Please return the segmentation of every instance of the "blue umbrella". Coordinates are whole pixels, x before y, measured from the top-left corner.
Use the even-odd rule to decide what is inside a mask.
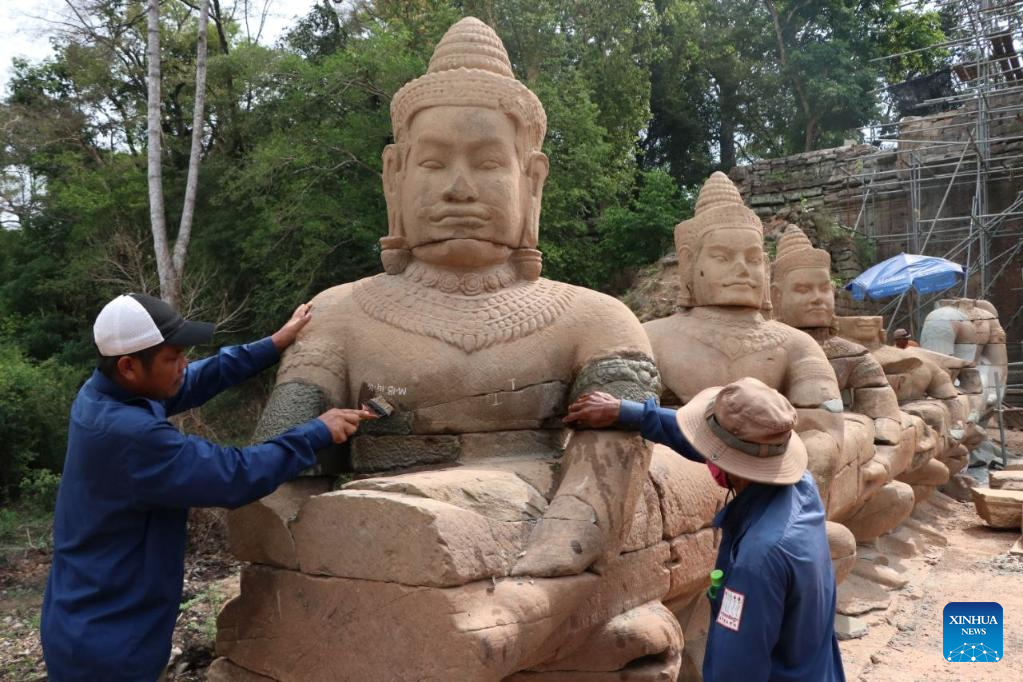
[[[868,297],[874,300],[881,299],[901,294],[912,288],[921,294],[942,291],[962,282],[964,275],[963,267],[957,263],[941,258],[901,253],[868,269],[844,287],[851,291],[854,299],[863,300]]]

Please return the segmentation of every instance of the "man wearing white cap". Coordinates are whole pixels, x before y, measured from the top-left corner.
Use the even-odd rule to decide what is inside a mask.
[[[704,389],[679,411],[659,407],[652,398],[643,405],[596,392],[582,396],[570,406],[565,421],[600,428],[617,423],[639,427],[644,438],[667,445],[689,459],[706,464],[717,483],[737,494],[716,516],[713,523],[723,531],[715,569],[721,570],[720,585],[710,591],[711,615],[703,673],[706,682],[845,682],[834,626],[835,582],[825,528],[825,511],[812,476],[806,471],[807,453],[794,428],[798,413],[782,395],[755,378],[744,378],[726,386]]]
[[[184,354],[187,346],[210,343],[215,326],[186,320],[161,300],[147,295],[128,294],[108,302],[95,321],[94,337],[99,355],[98,368],[80,390],[71,408],[67,453],[54,516],[54,553],[42,608],[41,635],[48,676],[55,682],[71,680],[152,682],[160,677],[170,654],[171,638],[181,599],[188,508],[194,506],[237,507],[264,496],[315,462],[315,452],[346,440],[356,431],[360,420],[375,417],[370,411],[333,409],[266,442],[246,448],[221,447],[198,437],[181,434],[166,418],[199,405],[276,363],[311,317],[310,306],[300,306],[289,321],[271,337],[247,345],[222,348],[215,356],[189,364]]]

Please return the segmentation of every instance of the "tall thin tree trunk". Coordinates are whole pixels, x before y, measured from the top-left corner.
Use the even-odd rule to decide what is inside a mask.
[[[147,15],[148,104],[147,109],[148,155],[148,181],[151,227],[162,298],[172,305],[176,304],[173,293],[177,289],[172,259],[168,245],[162,183],[161,154],[161,73],[159,0],[148,0]]]
[[[203,133],[207,52],[207,29],[209,4],[208,0],[202,0],[199,19],[195,94],[190,156],[184,201],[180,225],[174,248],[172,263],[178,280],[179,290],[184,271],[187,252],[193,221],[196,198]],[[180,299],[180,291],[176,297]]]
[[[734,88],[730,82],[727,86],[719,84],[719,97],[720,123],[719,127],[720,149],[720,160],[721,170],[726,173],[736,165],[735,133],[736,108],[735,103],[736,97]]]

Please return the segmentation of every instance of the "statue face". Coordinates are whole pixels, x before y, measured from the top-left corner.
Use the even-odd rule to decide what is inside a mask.
[[[776,313],[781,321],[791,326],[799,328],[817,328],[830,326],[834,313],[835,300],[829,272],[819,267],[806,267],[793,270],[787,274],[782,282],[772,284]]]
[[[883,316],[850,316],[837,318],[839,331],[839,335],[856,342],[869,348],[875,347],[884,342],[884,332],[882,328]]]
[[[534,201],[538,202],[547,166],[543,154],[531,155],[524,170],[516,145],[516,123],[501,111],[475,107],[439,106],[420,111],[414,118],[408,132],[408,152],[398,172],[385,155],[385,187],[393,187],[387,198],[399,212],[405,238],[414,255],[421,260],[454,267],[477,267],[506,261],[513,249],[521,245],[527,218],[533,215]],[[535,156],[542,157],[542,168],[537,167]]]
[[[764,254],[761,237],[755,230],[740,228],[720,228],[707,233],[704,237],[692,268],[693,296],[696,306],[715,305],[760,308],[762,304],[765,282]],[[680,251],[680,257],[685,257],[685,253]]]

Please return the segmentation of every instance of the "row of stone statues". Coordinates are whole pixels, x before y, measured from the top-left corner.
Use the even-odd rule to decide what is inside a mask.
[[[542,278],[537,229],[548,162],[541,150],[547,120],[538,98],[514,77],[502,42],[486,24],[468,17],[453,26],[438,45],[426,75],[405,85],[390,103],[395,142],[383,152],[389,233],[381,242],[385,273],[324,291],[313,301],[315,316],[284,360],[258,432],[264,438],[333,406],[352,406],[376,396],[394,405],[393,415],[365,425],[344,449],[323,454],[317,471],[230,515],[231,550],[244,562],[240,593],[220,615],[213,680],[612,680],[669,680],[699,671],[707,601],[701,598],[719,539],[711,521],[724,496],[706,469],[625,431],[566,431],[560,420],[573,398],[597,389],[625,398],[684,403],[702,389],[752,375],[783,393],[801,414],[799,428],[830,520],[829,541],[840,578],[852,567],[858,541],[869,541],[893,529],[964,460],[969,418],[982,412],[952,384],[978,360],[879,347],[876,319],[835,319],[828,257],[794,227],[783,236],[771,273],[760,224],[726,176],[716,172],[700,192],[694,217],[675,229],[681,284],[680,313],[642,325],[623,304],[602,294]],[[339,471],[353,478],[334,490]]]

